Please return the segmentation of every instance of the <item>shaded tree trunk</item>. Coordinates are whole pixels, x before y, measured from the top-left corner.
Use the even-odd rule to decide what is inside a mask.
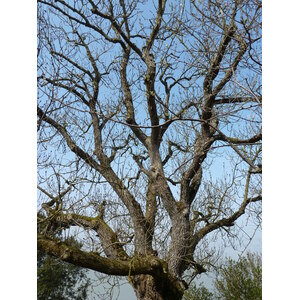
[[[167,299],[178,300],[182,299],[184,290],[184,287],[182,283],[178,281],[171,282],[168,278],[158,277],[155,278],[150,275],[141,275],[133,277],[131,283],[133,287],[136,294],[138,300],[163,300]]]

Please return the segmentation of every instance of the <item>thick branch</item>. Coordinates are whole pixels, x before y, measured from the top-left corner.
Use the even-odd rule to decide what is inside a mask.
[[[245,103],[253,102],[257,102],[257,98],[255,97],[223,97],[223,98],[215,100],[214,105],[227,104]],[[262,97],[260,96],[258,96],[259,102],[260,104],[262,101]]]
[[[142,53],[141,51],[130,39],[123,31],[120,26],[117,22],[112,14],[109,15],[104,13],[100,12],[97,7],[93,1],[89,0],[92,6],[92,13],[110,21],[112,26],[115,31],[116,32],[122,37],[126,44],[128,44],[132,50],[133,49],[142,59]],[[122,43],[122,48],[124,49],[126,48],[123,42]]]
[[[202,134],[196,140],[194,145],[195,149],[194,156],[191,164],[184,174],[181,181],[181,192],[180,196],[181,200],[187,203],[191,204],[191,203],[195,197],[201,183],[202,175],[202,164],[205,159],[210,148],[214,141],[215,141],[213,137],[207,137],[204,131],[202,129]]]
[[[70,246],[63,242],[57,240],[53,240],[42,235],[38,235],[38,249],[43,251],[48,254],[56,257],[62,260],[78,266],[110,275],[123,276],[145,274],[153,275],[158,272],[162,272],[162,263],[156,256],[140,257],[135,257],[130,260],[124,260],[110,259],[102,257],[96,253],[90,252],[86,252],[77,248]]]
[[[149,38],[148,38],[146,43],[146,47],[148,51],[150,50],[159,31],[161,25],[162,19],[164,12],[165,8],[166,0],[159,0],[157,14],[155,24]]]
[[[124,259],[129,257],[123,248],[122,244],[119,240],[116,233],[112,229],[103,219],[103,214],[104,204],[102,203],[99,207],[100,212],[98,216],[93,218],[72,213],[73,214],[59,214],[56,218],[56,222],[57,220],[60,224],[64,224],[66,227],[73,226],[80,226],[84,228],[89,228],[95,231],[98,235],[102,245],[105,255],[109,258],[120,258]]]
[[[240,62],[248,47],[248,46],[245,41],[241,40],[243,41],[239,41],[240,46],[240,50],[236,56],[232,64],[229,69],[225,74],[225,75],[222,79],[213,90],[212,93],[213,98],[215,99],[215,97],[223,88],[229,81],[236,70],[238,65]]]
[[[150,116],[151,126],[153,126],[151,132],[151,143],[154,144],[159,145],[160,127],[158,126],[159,124],[159,119],[157,111],[157,107],[155,97],[155,82],[156,70],[156,66],[153,55],[149,53],[150,52],[146,49],[148,48],[144,49],[144,53],[145,61],[147,65],[147,71],[146,75],[144,79],[144,82],[146,86],[146,94],[148,107],[148,111]]]
[[[126,118],[126,122],[129,124],[131,129],[136,136],[142,143],[143,145],[147,147],[147,145],[146,141],[147,137],[143,132],[138,126],[136,122],[134,109],[132,96],[130,88],[128,83],[126,71],[129,59],[130,51],[129,47],[127,49],[123,51],[123,57],[121,65],[120,73],[122,88],[124,96],[125,103],[127,114]]]
[[[147,240],[149,249],[153,248],[152,247],[152,242],[154,233],[155,225],[155,217],[157,212],[156,193],[154,186],[152,182],[148,182],[148,188],[146,196],[146,211],[145,216],[147,223],[147,229],[148,227],[147,234]]]
[[[236,8],[235,6],[234,12],[233,12],[230,26],[225,34],[220,44],[215,57],[213,60],[209,69],[203,83],[204,93],[208,95],[211,94],[213,81],[217,76],[219,72],[220,68],[221,61],[222,61],[227,47],[231,41],[237,29],[234,20],[236,13],[237,6]],[[210,106],[210,103],[206,103],[207,106]]]
[[[232,144],[252,144],[258,142],[262,140],[262,133],[259,133],[247,139],[241,139],[229,137],[225,136],[220,130],[219,133],[216,137],[215,135],[216,140],[220,140],[225,141]]]
[[[46,115],[45,113],[41,108],[37,107],[37,113],[40,119],[44,121],[52,126],[62,135],[71,151],[75,153],[76,155],[82,159],[89,165],[94,169],[99,171],[100,165],[87,153],[78,146],[76,144],[63,126],[58,123],[51,118],[47,116]]]

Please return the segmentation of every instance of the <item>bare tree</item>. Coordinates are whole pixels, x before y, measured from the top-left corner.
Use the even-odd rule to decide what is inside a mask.
[[[44,224],[38,234],[38,248],[64,261],[109,275],[123,276],[129,280],[139,299],[181,299],[184,291],[196,275],[206,271],[213,256],[213,239],[225,238],[233,240],[240,231],[235,222],[245,214],[259,223],[260,219],[261,187],[260,183],[261,165],[261,2],[256,0],[144,1],[108,0],[38,0],[38,13],[38,167],[39,209],[44,213],[37,221]],[[76,231],[84,245],[82,249],[71,247],[54,237],[53,232]]]

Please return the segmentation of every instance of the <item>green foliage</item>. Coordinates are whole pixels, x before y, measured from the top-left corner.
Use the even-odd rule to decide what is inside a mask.
[[[185,293],[183,299],[186,300],[214,300],[218,299],[223,300],[262,300],[262,263],[260,255],[248,253],[246,257],[242,257],[237,261],[228,258],[220,269],[214,283],[215,289],[214,293],[212,293],[201,284],[197,287],[195,284],[189,287],[189,288]]]
[[[213,300],[213,294],[205,287],[204,287],[202,283],[197,287],[195,284],[189,287],[189,288],[184,294],[183,300]]]
[[[69,300],[67,299],[83,300],[87,299],[87,291],[89,284],[89,280],[87,276],[86,270],[68,263],[59,260],[40,251],[38,251],[37,272],[37,300],[47,300],[51,299],[56,300]],[[75,239],[69,238],[67,242],[73,245],[78,244]]]
[[[237,261],[230,259],[227,260],[225,266],[221,268],[220,272],[217,277],[215,282],[215,286],[217,294],[217,299],[228,300],[258,300],[262,299],[262,267],[261,256],[256,254],[252,254],[248,253],[246,257],[242,257]]]

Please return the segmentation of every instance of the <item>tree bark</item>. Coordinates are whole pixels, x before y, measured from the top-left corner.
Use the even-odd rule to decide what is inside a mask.
[[[173,280],[169,277],[160,276],[155,278],[150,275],[140,275],[133,278],[131,283],[135,291],[138,300],[164,300],[168,299],[177,300],[183,299],[182,298],[184,290],[184,283],[177,281],[173,279]]]

